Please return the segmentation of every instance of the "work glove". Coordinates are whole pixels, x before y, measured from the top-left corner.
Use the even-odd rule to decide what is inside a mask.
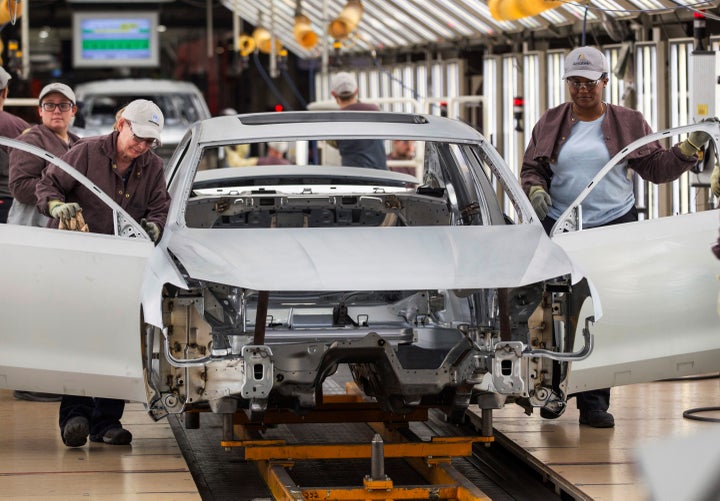
[[[687,139],[679,144],[680,150],[684,155],[689,156],[697,155],[707,142],[711,139],[710,135],[703,131],[693,131],[688,135]],[[700,122],[716,122],[717,118],[706,118]]]
[[[140,222],[142,227],[149,235],[153,242],[157,242],[160,236],[160,229],[158,225],[153,222],[149,222],[143,217]]]
[[[48,209],[52,218],[68,221],[76,216],[82,209],[78,203],[65,203],[58,200],[53,200],[48,203]]]
[[[529,198],[534,209],[540,220],[544,220],[547,216],[549,212],[549,208],[552,204],[551,198],[542,186],[532,186],[529,192]]]
[[[712,192],[715,197],[720,197],[720,168],[718,164],[715,164],[714,168],[711,175],[710,182],[710,187]]]
[[[89,226],[86,224],[82,215],[82,211],[77,211],[76,216],[69,219],[59,219],[58,229],[63,230],[77,231],[84,232],[89,232]]]

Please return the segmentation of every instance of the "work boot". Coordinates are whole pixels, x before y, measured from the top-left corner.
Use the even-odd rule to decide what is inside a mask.
[[[103,434],[97,434],[89,436],[92,442],[99,442],[112,445],[126,445],[130,444],[132,440],[132,436],[131,432],[121,427],[115,427],[108,430]]]
[[[61,436],[65,445],[69,447],[78,447],[82,446],[86,443],[90,428],[88,419],[82,416],[76,416],[69,419],[62,430]]]
[[[591,410],[593,411],[581,412],[580,415],[579,422],[582,424],[597,428],[610,428],[614,427],[614,418],[612,414],[602,410]]]

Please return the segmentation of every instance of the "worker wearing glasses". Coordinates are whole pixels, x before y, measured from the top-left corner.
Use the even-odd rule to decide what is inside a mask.
[[[75,95],[71,88],[60,82],[49,84],[42,88],[38,100],[38,112],[41,123],[26,128],[16,139],[22,142],[39,147],[57,156],[62,156],[79,138],[68,131],[76,111],[75,104]],[[35,187],[49,164],[42,158],[18,149],[11,149],[8,158],[8,187],[13,197],[13,201],[8,214],[7,223],[43,227],[47,225],[49,219],[37,210],[36,205]],[[14,390],[13,396],[20,400],[49,402],[47,401],[60,401],[61,395],[20,390]],[[60,102],[64,111],[46,111]]]
[[[151,150],[159,144],[164,122],[163,114],[153,102],[141,99],[130,102],[121,112],[117,122],[117,129],[106,135],[84,138],[61,158],[97,185],[140,224],[154,242],[159,241],[166,221],[170,198],[166,189],[162,159]],[[88,440],[113,445],[125,445],[131,443],[132,435],[120,422],[124,409],[124,400],[70,395],[64,395],[60,404],[59,419],[61,437],[66,446],[75,447],[84,445]],[[73,228],[72,220],[81,212],[90,232],[114,234],[113,212],[100,199],[57,166],[51,165],[37,186],[38,209],[52,218],[51,225],[57,228],[61,219],[66,227]]]
[[[520,176],[522,185],[548,234],[559,216],[564,212],[604,165],[626,145],[653,132],[639,111],[605,102],[604,97],[609,71],[607,60],[601,51],[592,47],[580,47],[571,51],[565,59],[563,77],[567,83],[570,101],[545,112],[534,127],[525,153]],[[667,149],[656,141],[635,151],[603,178],[584,201],[582,207],[582,228],[589,228],[634,221],[638,219],[630,169],[646,180],[656,183],[671,182],[696,164],[701,146],[711,138],[703,132],[693,132],[683,141]],[[614,426],[614,417],[608,412],[610,401],[610,388],[577,393],[576,397],[580,423],[591,427],[606,428]],[[554,410],[543,408],[540,415],[547,418],[558,417],[565,408]]]
[[[75,94],[71,88],[65,84],[57,82],[44,86],[39,94],[38,111],[41,123],[33,126],[17,138],[18,140],[41,148],[61,158],[80,138],[69,130],[77,110]],[[9,160],[9,186],[14,199],[8,218],[8,223],[44,227],[50,220],[37,210],[35,190],[37,184],[49,163],[37,156],[17,149],[11,149]]]

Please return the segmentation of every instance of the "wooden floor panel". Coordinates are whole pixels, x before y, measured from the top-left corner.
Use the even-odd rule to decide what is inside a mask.
[[[616,427],[608,429],[596,429],[578,424],[578,412],[572,398],[566,412],[556,420],[542,419],[537,412],[528,417],[519,406],[510,405],[494,413],[494,426],[496,430],[523,448],[528,455],[547,466],[584,492],[588,498],[600,501],[648,500],[650,491],[636,465],[636,452],[642,445],[672,437],[684,436],[718,428],[719,424],[683,418],[683,411],[691,408],[720,406],[720,379],[714,378],[679,380],[617,387],[612,389],[610,411],[615,417]],[[702,414],[707,417],[720,418],[720,412]]]
[[[132,446],[114,446],[92,443],[80,448],[66,448],[61,441],[57,424],[58,404],[20,401],[13,398],[11,391],[0,391],[0,498],[30,500],[39,499],[64,500],[81,499],[124,500],[196,500],[201,498],[167,421],[152,422],[140,404],[128,404],[122,423],[134,434]],[[647,442],[691,434],[717,428],[719,424],[685,419],[681,414],[687,409],[720,405],[720,379],[708,378],[619,387],[612,390],[611,410],[617,422],[614,429],[595,429],[579,425],[573,399],[564,415],[555,420],[544,420],[537,413],[527,417],[519,406],[511,405],[494,412],[494,425],[499,434],[520,445],[525,455],[549,467],[557,474],[579,488],[588,498],[600,501],[649,500],[649,491],[636,467],[636,449]],[[707,417],[720,417],[720,413],[709,413]]]
[[[167,421],[154,422],[149,418],[140,404],[127,404],[122,423],[134,436],[130,446],[113,446],[89,442],[84,447],[68,448],[63,444],[59,434],[58,419],[58,403],[30,402],[14,399],[11,391],[0,390],[0,498],[29,500],[40,499],[58,501],[68,499],[134,500],[149,499],[162,501],[179,500],[199,500],[200,496]]]

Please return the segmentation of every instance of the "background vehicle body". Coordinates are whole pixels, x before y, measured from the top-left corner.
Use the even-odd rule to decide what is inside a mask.
[[[530,411],[535,407],[563,408],[574,382],[571,366],[591,352],[591,332],[605,321],[599,304],[609,298],[612,331],[596,341],[611,350],[616,339],[633,339],[640,351],[670,344],[673,356],[688,356],[681,367],[663,364],[652,376],[693,374],[701,343],[718,368],[720,341],[706,336],[706,302],[694,299],[716,295],[717,288],[704,279],[687,291],[682,311],[667,303],[655,312],[658,324],[673,316],[693,328],[700,317],[698,342],[678,341],[676,331],[641,330],[628,321],[643,303],[642,285],[659,286],[636,274],[657,274],[657,266],[625,268],[634,264],[567,244],[569,256],[546,236],[518,183],[492,147],[477,132],[460,122],[429,116],[351,112],[267,114],[215,118],[193,124],[166,167],[172,203],[164,235],[156,248],[143,239],[97,235],[71,235],[44,229],[0,227],[1,237],[14,250],[0,271],[20,284],[26,276],[39,292],[73,286],[57,308],[47,304],[47,318],[34,318],[26,299],[6,298],[0,308],[12,327],[3,334],[8,350],[0,359],[4,387],[57,392],[74,392],[145,401],[154,417],[201,407],[227,413],[243,408],[258,422],[271,407],[300,411],[314,407],[323,382],[341,364],[348,364],[357,384],[390,411],[402,413],[420,405],[442,408],[451,415],[459,415],[471,403],[494,409],[514,401]],[[413,139],[423,146],[424,180],[391,172],[335,166],[290,166],[216,169],[220,149],[241,142],[339,140],[369,137]],[[706,214],[690,215],[694,230],[684,242],[694,256],[707,251],[718,224],[716,211],[714,220]],[[592,366],[596,379],[581,382],[583,388],[608,386],[602,374],[616,374],[618,360],[608,355]],[[639,284],[623,302],[610,300],[630,276]],[[694,276],[714,276],[718,265],[700,260]],[[573,263],[601,278],[602,288],[595,290]],[[497,195],[511,199],[515,214],[503,214]],[[63,325],[75,302],[84,302],[79,316]],[[55,262],[49,255],[65,259],[60,271],[35,264]],[[605,244],[619,246],[627,235],[615,234]],[[106,275],[104,268],[124,266],[121,273]]]

